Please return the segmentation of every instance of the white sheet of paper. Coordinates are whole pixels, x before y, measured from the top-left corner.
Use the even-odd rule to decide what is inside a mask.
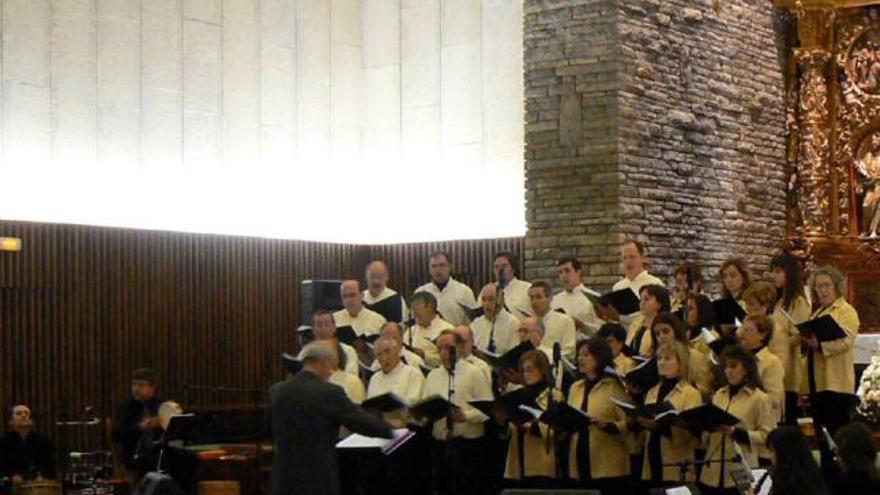
[[[336,448],[382,448],[397,439],[407,434],[409,430],[405,428],[401,429],[396,429],[392,431],[393,438],[389,439],[370,437],[358,434],[352,434],[347,437],[336,444]]]

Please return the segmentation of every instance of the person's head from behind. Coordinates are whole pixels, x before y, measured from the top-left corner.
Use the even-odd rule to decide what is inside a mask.
[[[545,332],[540,320],[536,317],[526,317],[521,322],[518,331],[520,342],[529,342],[536,348],[540,346],[543,340]]]
[[[334,339],[336,338],[336,331],[335,324],[332,312],[328,310],[318,310],[313,313],[312,322],[313,323],[312,328],[315,340],[320,341]]]
[[[376,340],[374,347],[376,358],[383,372],[388,373],[392,371],[400,363],[400,344],[391,337],[383,336]]]
[[[442,284],[447,282],[451,276],[452,268],[452,263],[450,255],[444,251],[434,251],[429,258],[429,270],[432,281]]]
[[[307,344],[301,351],[299,357],[303,364],[303,368],[315,374],[324,380],[328,379],[338,367],[338,357],[335,344],[330,341],[318,341]]]
[[[522,355],[519,362],[520,371],[525,385],[531,385],[544,384],[548,381],[550,374],[550,365],[549,360],[545,353],[539,350],[531,350]]]
[[[619,356],[625,348],[627,331],[620,323],[610,322],[602,325],[596,334],[597,337],[606,339],[615,357]]]
[[[418,292],[412,296],[411,304],[414,317],[419,326],[428,327],[437,315],[437,309],[438,303],[436,298],[433,294],[426,292]]]
[[[21,432],[29,430],[33,425],[31,409],[27,405],[18,403],[8,408],[6,415],[6,422],[9,429]]]
[[[132,373],[130,381],[131,393],[133,399],[139,402],[144,402],[155,397],[158,385],[158,375],[154,370],[147,368],[139,368]]]
[[[766,442],[767,449],[770,453],[774,468],[772,472],[773,493],[797,493],[805,495],[821,493],[826,493],[821,471],[813,458],[809,442],[797,426],[782,426],[772,431],[768,436]]]
[[[834,440],[837,446],[837,457],[839,465],[844,473],[862,477],[876,478],[878,475],[876,465],[876,461],[878,450],[871,429],[861,422],[850,422],[839,429],[834,436]]]

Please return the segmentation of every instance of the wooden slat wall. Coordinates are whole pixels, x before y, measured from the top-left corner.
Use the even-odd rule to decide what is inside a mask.
[[[378,246],[363,246],[20,222],[0,221],[0,235],[21,237],[25,248],[19,253],[0,252],[0,405],[24,400],[39,414],[38,427],[49,430],[57,419],[71,416],[94,404],[102,417],[112,413],[114,404],[126,397],[129,371],[140,366],[153,367],[162,374],[164,391],[184,400],[187,406],[214,406],[259,401],[257,394],[184,390],[183,384],[262,390],[282,376],[279,354],[294,345],[293,330],[299,320],[297,304],[300,279],[363,277],[363,267],[372,257],[386,260],[392,268],[394,286],[407,294],[427,279],[427,254],[437,248],[447,249],[454,258],[457,277],[476,289],[491,277],[491,253],[502,248],[521,252],[522,238]]]

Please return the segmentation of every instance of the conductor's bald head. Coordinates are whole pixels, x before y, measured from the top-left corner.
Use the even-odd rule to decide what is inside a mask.
[[[315,341],[305,346],[299,354],[299,358],[303,363],[303,368],[316,374],[324,380],[327,380],[332,374],[335,367],[335,363],[338,359],[333,341]]]

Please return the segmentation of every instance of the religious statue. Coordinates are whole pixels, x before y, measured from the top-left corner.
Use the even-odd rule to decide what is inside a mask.
[[[860,158],[856,161],[856,167],[863,178],[863,185],[865,192],[862,204],[862,237],[873,238],[878,237],[878,229],[880,229],[880,133],[874,133],[867,139],[868,145]]]

